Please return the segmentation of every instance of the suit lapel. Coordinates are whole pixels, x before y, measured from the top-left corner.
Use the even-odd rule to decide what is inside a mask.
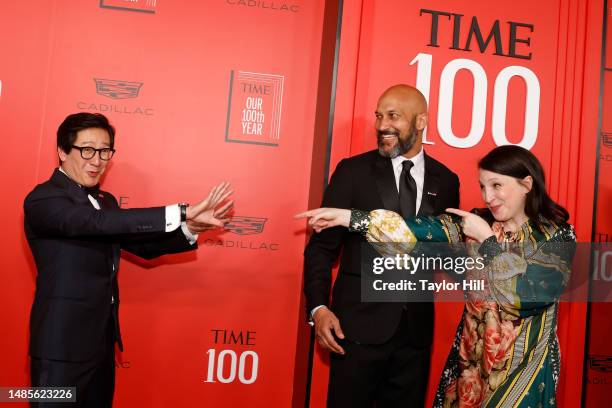
[[[116,205],[115,205],[113,200],[111,200],[107,193],[100,191],[95,198],[98,202],[102,210],[110,210],[115,209]]]
[[[51,178],[52,182],[61,188],[68,190],[70,196],[74,198],[79,204],[90,206],[94,206],[89,199],[87,191],[85,190],[58,169],[56,169]],[[112,242],[109,251],[109,260],[111,263],[111,278],[114,278],[117,273],[120,255],[120,244]],[[118,208],[115,202],[107,193],[100,191],[95,198],[100,206],[100,211],[111,210]]]
[[[435,213],[437,196],[439,193],[439,175],[433,167],[431,159],[425,154],[424,155],[425,167],[424,182],[421,203],[418,213],[419,216],[426,215],[434,215]]]
[[[373,164],[373,172],[377,187],[378,192],[385,209],[400,213],[399,195],[397,189],[393,170],[390,159],[384,158],[381,156],[377,156]]]
[[[52,183],[62,189],[67,190],[68,194],[79,203],[83,202],[90,203],[85,190],[81,188],[78,184],[69,178],[66,174],[62,173],[59,169],[55,169],[51,177]]]
[[[88,193],[81,187],[58,169],[56,169],[51,177],[51,181],[60,188],[67,190],[69,195],[80,205],[92,206],[92,204],[88,197]],[[120,254],[120,244],[112,242],[109,248],[109,256],[111,279],[115,279],[118,269]],[[107,210],[111,210],[117,208],[114,200],[105,192],[99,192],[98,197],[94,197],[98,202],[101,208],[100,211]]]

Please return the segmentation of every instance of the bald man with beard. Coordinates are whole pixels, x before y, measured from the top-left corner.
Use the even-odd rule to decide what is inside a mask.
[[[334,407],[420,407],[424,405],[429,372],[434,316],[433,298],[426,302],[362,301],[362,265],[372,265],[371,259],[377,255],[359,234],[351,234],[344,228],[334,227],[312,235],[305,251],[304,283],[308,312],[314,326],[315,336],[320,346],[330,352],[330,373],[327,406]],[[378,145],[377,149],[340,161],[324,194],[322,207],[357,208],[367,211],[382,208],[398,212],[405,217],[420,215],[439,215],[448,207],[459,208],[459,181],[457,176],[445,166],[425,153],[422,146],[422,134],[428,122],[427,103],[422,94],[412,86],[401,84],[387,89],[379,98],[375,113],[375,127]],[[340,267],[330,300],[332,268],[341,253]]]

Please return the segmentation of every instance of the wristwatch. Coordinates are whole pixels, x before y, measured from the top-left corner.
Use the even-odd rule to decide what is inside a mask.
[[[187,218],[187,214],[186,212],[189,205],[188,203],[179,203],[180,213],[180,219],[181,223],[184,222],[186,222]]]

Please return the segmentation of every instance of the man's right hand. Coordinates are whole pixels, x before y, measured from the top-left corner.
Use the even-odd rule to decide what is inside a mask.
[[[308,218],[308,224],[318,233],[327,228],[338,226],[349,227],[351,216],[351,210],[335,208],[316,208],[318,209],[309,210],[298,214],[293,217],[298,219],[303,218]]]
[[[345,354],[344,350],[336,341],[332,333],[332,330],[336,336],[341,339],[345,337],[343,333],[338,319],[334,313],[326,307],[324,306],[316,310],[312,318],[314,323],[315,333],[316,338],[321,347],[329,351],[341,354]]]

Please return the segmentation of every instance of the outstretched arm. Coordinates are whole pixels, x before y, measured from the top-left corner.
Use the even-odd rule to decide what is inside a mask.
[[[317,232],[336,226],[347,227],[349,231],[363,234],[370,243],[414,243],[418,241],[441,242],[460,242],[463,238],[459,218],[447,215],[442,215],[437,217],[429,216],[414,217],[405,219],[395,212],[386,210],[374,210],[370,212],[332,208],[318,208],[298,214],[295,218],[307,218],[310,226]],[[475,217],[480,218],[473,214],[467,213]]]

